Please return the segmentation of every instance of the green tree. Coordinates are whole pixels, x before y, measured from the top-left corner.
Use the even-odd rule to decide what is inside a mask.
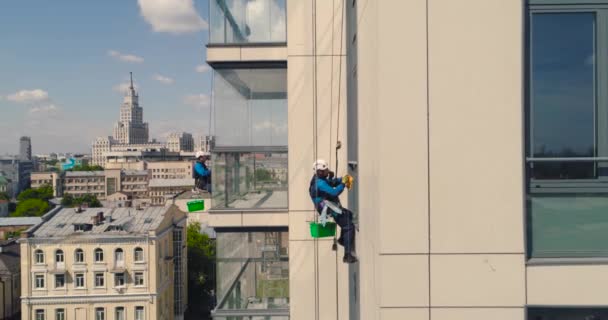
[[[37,199],[28,199],[21,201],[17,204],[17,207],[15,212],[10,215],[16,217],[37,217],[43,215],[50,210],[50,206],[48,202],[41,199]]]
[[[255,177],[256,181],[270,181],[271,179],[271,172],[265,169],[261,168],[260,169],[256,169],[255,173]]]
[[[42,185],[42,186],[36,189],[26,189],[20,193],[17,197],[17,200],[20,201],[31,199],[41,199],[47,201],[53,198],[53,190],[52,186],[48,185]]]
[[[70,194],[65,194],[62,199],[61,204],[65,207],[73,207],[85,204],[92,208],[102,207],[102,205],[95,195],[90,194],[86,194],[79,197],[74,197]]]
[[[10,200],[10,198],[8,194],[9,193],[4,192],[0,192],[0,200]]]
[[[67,171],[102,171],[104,170],[102,166],[96,165],[88,166],[90,165],[83,165],[81,166],[75,166]]]
[[[197,319],[209,317],[211,311],[214,306],[214,298],[211,291],[215,289],[215,260],[216,250],[215,241],[205,234],[200,233],[201,225],[197,222],[188,225],[187,230],[188,268],[188,301],[189,308],[185,319]]]

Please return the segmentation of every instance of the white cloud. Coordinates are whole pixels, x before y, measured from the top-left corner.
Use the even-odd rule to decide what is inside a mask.
[[[177,34],[200,31],[208,28],[207,22],[199,16],[195,8],[193,0],[138,0],[141,15],[152,27],[155,32],[165,32]]]
[[[109,50],[107,53],[108,55],[117,59],[124,62],[135,63],[142,63],[145,61],[142,57],[130,54],[126,54],[119,52],[115,50]]]
[[[203,73],[209,71],[211,69],[207,64],[203,64],[195,67],[195,71],[199,73]]]
[[[126,93],[128,91],[130,86],[130,82],[128,81],[121,83],[116,85],[112,88],[114,91],[122,93]],[[139,85],[138,87],[137,83],[134,83],[134,88],[137,90],[139,90]]]
[[[48,92],[40,89],[34,89],[32,90],[21,90],[13,94],[6,96],[9,101],[20,103],[28,103],[45,101],[49,99]]]
[[[163,76],[159,74],[155,74],[153,77],[153,79],[162,83],[165,84],[169,85],[174,83],[175,82],[173,78]]]
[[[193,107],[197,110],[208,107],[210,104],[210,98],[208,95],[204,94],[191,94],[193,95],[188,95],[183,98],[183,100],[184,104],[189,105]]]
[[[54,113],[58,112],[59,108],[56,105],[52,104],[47,104],[49,105],[44,105],[32,107],[29,111],[30,116],[31,115],[41,115]]]

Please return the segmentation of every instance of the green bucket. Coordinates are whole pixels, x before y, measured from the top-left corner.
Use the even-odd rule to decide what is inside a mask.
[[[310,222],[310,228],[311,236],[314,238],[332,237],[335,236],[336,232],[336,224],[332,222],[327,222],[324,227],[321,223]]]
[[[188,213],[189,212],[191,212],[204,210],[205,206],[204,204],[204,200],[194,200],[196,201],[191,201],[187,202]]]

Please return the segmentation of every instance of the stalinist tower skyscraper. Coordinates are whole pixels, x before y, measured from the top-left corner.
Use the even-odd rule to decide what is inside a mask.
[[[113,137],[119,144],[146,144],[149,140],[149,132],[148,123],[143,122],[143,108],[139,106],[138,95],[133,86],[133,82],[132,71],[130,74],[130,86],[123,100],[120,110],[120,119],[114,126],[113,133]]]

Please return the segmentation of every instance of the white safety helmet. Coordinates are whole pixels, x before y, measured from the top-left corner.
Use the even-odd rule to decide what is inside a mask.
[[[325,160],[321,159],[319,159],[313,163],[313,171],[315,172],[319,170],[324,170],[328,169],[328,164]]]
[[[196,160],[197,159],[203,156],[210,156],[210,153],[209,152],[197,151],[195,155]]]

